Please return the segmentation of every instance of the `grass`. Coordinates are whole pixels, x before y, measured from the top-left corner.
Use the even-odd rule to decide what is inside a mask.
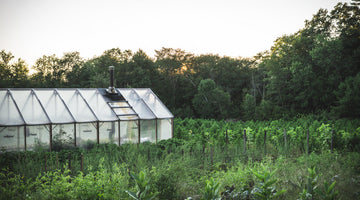
[[[313,153],[309,155],[299,154],[290,155],[286,154],[272,154],[271,151],[264,155],[263,149],[247,151],[245,155],[241,146],[230,145],[225,148],[219,145],[208,146],[204,149],[200,144],[190,147],[174,143],[173,145],[151,144],[133,145],[129,144],[120,146],[112,145],[100,145],[90,150],[75,149],[56,152],[30,152],[4,153],[0,155],[2,174],[1,180],[2,200],[9,197],[5,195],[15,194],[21,199],[30,197],[38,199],[61,199],[66,197],[56,196],[55,190],[63,191],[67,194],[66,198],[75,199],[81,195],[86,196],[90,199],[125,199],[129,198],[125,191],[133,191],[137,188],[131,180],[130,173],[138,174],[142,171],[148,175],[151,192],[157,193],[157,199],[185,199],[189,197],[199,197],[203,194],[208,180],[213,179],[219,184],[219,191],[235,194],[250,192],[259,184],[257,179],[253,172],[258,171],[264,166],[271,171],[277,170],[272,176],[278,180],[274,185],[278,190],[287,190],[284,194],[279,195],[274,199],[297,199],[307,184],[308,168],[315,167],[318,175],[317,188],[323,189],[325,181],[329,183],[336,181],[334,190],[339,191],[338,197],[342,199],[356,199],[360,197],[360,154],[355,152],[342,153],[325,151],[320,153]],[[81,171],[81,154],[83,154],[83,171]],[[49,192],[54,194],[48,196]],[[84,194],[84,190],[89,192]]]

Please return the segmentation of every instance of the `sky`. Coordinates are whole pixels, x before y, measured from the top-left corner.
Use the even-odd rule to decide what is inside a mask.
[[[315,13],[321,8],[331,10],[339,2],[350,2],[350,0],[256,0],[128,0],[0,0],[0,49],[12,53],[17,58],[25,60],[28,65],[32,66],[36,60],[44,55],[55,55],[61,58],[65,52],[79,51],[81,57],[88,59],[99,56],[106,50],[113,48],[119,48],[123,50],[131,50],[135,52],[141,49],[151,57],[155,56],[155,50],[159,50],[163,47],[170,48],[179,48],[196,55],[212,53],[222,56],[239,57],[251,57],[262,51],[269,50],[276,38],[296,32],[304,27],[305,20],[310,20]]]

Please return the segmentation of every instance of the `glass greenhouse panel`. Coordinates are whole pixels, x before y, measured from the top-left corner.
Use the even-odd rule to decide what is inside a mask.
[[[130,106],[127,102],[123,101],[121,102],[109,102],[109,105],[112,107],[130,107]]]
[[[50,149],[50,126],[48,125],[40,125],[38,126],[26,126],[26,150],[43,149]]]
[[[35,92],[51,121],[56,124],[65,123],[69,123],[74,122],[74,120],[64,104],[62,100],[59,95],[54,91],[56,90],[35,90]]]
[[[117,115],[136,115],[136,113],[132,110],[134,109],[128,108],[113,108],[113,110],[116,114]]]
[[[22,126],[18,126],[14,127],[0,127],[0,151],[21,151],[25,150],[24,131],[24,127]]]
[[[146,88],[143,88],[139,89],[134,89],[144,101],[156,116],[158,118],[173,118],[173,116],[170,112],[160,100],[156,96],[150,89]]]
[[[136,120],[140,118],[136,115],[128,115],[126,116],[118,116],[118,118],[122,121]]]
[[[76,132],[76,145],[79,147],[86,148],[84,149],[89,149],[95,146],[96,143],[97,145],[97,133],[95,123],[80,123],[82,124],[77,124],[76,127],[77,131]]]
[[[141,120],[140,123],[140,142],[156,142],[156,120]]]
[[[18,105],[19,108],[21,113],[25,120],[26,124],[35,125],[45,124],[49,124],[50,122],[48,118],[34,92],[30,90],[24,91],[19,90],[15,90],[11,92],[14,99]]]
[[[12,95],[17,105],[20,110],[24,107],[26,102],[30,95],[31,91],[32,90],[25,90],[14,89],[10,90],[10,92]]]
[[[141,119],[155,119],[156,117],[145,103],[135,91],[136,90],[130,89],[119,89],[119,90],[122,95],[129,103]]]
[[[138,143],[138,122],[137,120],[135,121],[120,121],[120,142],[121,144],[128,143]]]
[[[99,136],[99,142],[100,144],[107,143],[119,144],[119,137],[118,126],[118,122],[103,122],[105,123],[100,123]]]
[[[138,114],[139,112],[139,117],[142,119],[155,119],[156,117],[150,109],[145,103],[144,100],[141,99],[141,100],[134,102],[134,111],[135,109]]]
[[[158,140],[161,140],[168,139],[172,138],[172,124],[171,119],[160,119],[162,120],[158,120]]]
[[[58,92],[61,97],[64,101],[70,111],[77,122],[93,122],[97,120],[95,116],[92,112],[90,108],[86,103],[84,99],[83,99],[78,91],[74,89],[70,90],[65,89],[61,90],[59,88]]]
[[[92,110],[93,110],[99,121],[115,121],[118,119],[110,107],[105,101],[101,94],[100,93],[97,89],[81,89],[80,92],[86,100]]]
[[[52,131],[52,150],[59,150],[70,147],[74,147],[75,142],[74,133],[74,124],[59,124],[57,125],[52,125],[53,130]]]
[[[13,100],[10,95],[7,91],[0,91],[0,125],[6,126],[17,125],[22,125],[25,123],[22,118]]]

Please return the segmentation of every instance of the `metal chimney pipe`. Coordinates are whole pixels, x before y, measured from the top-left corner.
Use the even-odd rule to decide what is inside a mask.
[[[116,94],[117,92],[115,91],[114,82],[114,66],[109,66],[110,81],[110,85],[108,89],[107,90],[108,93],[111,94]]]
[[[110,78],[110,87],[113,88],[114,88],[114,66],[109,66]]]

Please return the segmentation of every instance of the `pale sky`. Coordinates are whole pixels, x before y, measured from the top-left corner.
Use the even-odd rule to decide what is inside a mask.
[[[101,55],[104,51],[112,48],[129,49],[135,52],[139,49],[144,50],[150,57],[154,57],[154,50],[159,50],[163,47],[172,48],[178,48],[197,55],[209,53],[234,57],[251,57],[262,51],[270,49],[275,39],[285,34],[292,34],[304,27],[304,21],[311,18],[321,7],[330,10],[339,2],[350,2],[350,0],[229,0],[0,0],[0,50],[10,51],[16,58],[22,58],[30,67],[40,56],[56,54],[58,57],[62,57],[64,52],[79,51],[81,57],[86,59]]]

